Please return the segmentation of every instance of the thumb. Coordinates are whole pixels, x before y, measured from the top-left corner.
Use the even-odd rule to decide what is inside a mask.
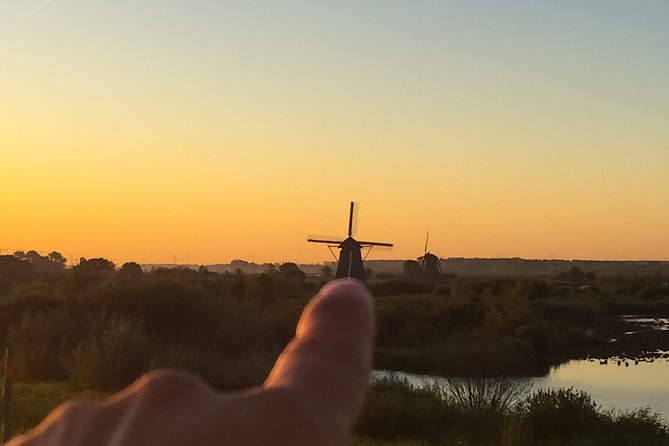
[[[265,382],[265,388],[287,388],[297,393],[298,397],[313,414],[335,422],[346,430],[350,429],[362,403],[368,384],[372,363],[375,322],[371,295],[361,282],[353,279],[344,279],[331,282],[316,295],[305,308],[298,324],[295,337],[285,349]]]

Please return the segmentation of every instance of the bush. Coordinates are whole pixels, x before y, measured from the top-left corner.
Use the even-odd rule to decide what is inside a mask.
[[[369,286],[370,290],[375,297],[381,297],[393,295],[413,295],[431,292],[434,288],[434,285],[412,280],[391,280],[384,282],[378,282],[370,283]]]
[[[569,438],[583,436],[592,430],[601,427],[603,419],[598,406],[586,392],[570,389],[561,389],[539,390],[524,401],[520,407],[520,411],[525,415],[535,438],[545,440],[556,439],[565,440]]]
[[[158,354],[151,362],[149,368],[153,369],[167,367],[184,369],[196,373],[211,385],[221,390],[240,389],[261,384],[267,376],[273,365],[276,355],[255,353],[234,357],[221,357],[214,352],[208,351],[187,349],[181,346],[177,346],[168,349]]]
[[[651,412],[649,408],[643,408],[634,411],[616,412],[611,412],[607,414],[608,420],[601,436],[601,443],[611,446],[616,446],[649,444],[660,444],[657,439],[665,439],[662,444],[669,445],[669,428],[664,422],[661,416],[656,413]]]
[[[9,344],[12,349],[18,374],[21,379],[28,382],[39,381],[55,381],[65,379],[67,375],[66,366],[72,349],[79,341],[83,337],[84,327],[77,319],[63,310],[57,309],[47,313],[27,313],[23,315],[18,326],[12,327],[9,332]]]
[[[487,378],[451,378],[444,381],[442,392],[445,397],[460,410],[467,411],[478,411],[502,414],[506,413],[528,393],[531,384],[529,379]]]
[[[453,421],[453,411],[441,397],[439,392],[432,389],[420,389],[412,387],[407,381],[390,380],[383,380],[374,384],[368,396],[366,404],[357,424],[356,432],[361,435],[379,439],[391,440],[424,438],[428,435],[438,439],[446,429],[449,421]]]
[[[119,389],[131,383],[140,375],[148,369],[149,358],[154,356],[157,344],[153,338],[147,334],[142,323],[139,319],[115,314],[108,318],[99,319],[92,331],[92,336],[79,344],[73,353],[69,368],[71,378],[78,386],[106,391]]]

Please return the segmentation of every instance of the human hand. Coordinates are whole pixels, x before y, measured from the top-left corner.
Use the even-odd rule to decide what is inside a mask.
[[[123,391],[102,402],[69,402],[54,410],[35,430],[10,442],[8,446],[158,445],[165,446],[189,445],[212,446],[310,445],[341,446],[349,444],[352,426],[363,402],[371,368],[375,323],[371,296],[361,283],[351,279],[343,279],[329,284],[307,305],[299,321],[295,336],[282,353],[263,385],[235,393],[219,393],[208,386],[197,376],[183,371],[167,369],[150,372]]]

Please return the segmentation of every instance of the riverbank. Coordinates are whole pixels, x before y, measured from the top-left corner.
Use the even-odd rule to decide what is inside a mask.
[[[664,324],[657,325],[651,321],[657,320],[661,322],[665,319],[653,316],[646,317],[638,316],[600,317],[587,324],[580,324],[580,329],[591,334],[592,342],[573,346],[550,357],[549,362],[556,365],[572,360],[596,360],[607,361],[611,359],[635,363],[665,359],[669,359],[669,330],[664,329]]]
[[[659,416],[646,409],[622,412],[604,410],[585,392],[569,389],[541,390],[523,394],[523,381],[464,379],[424,388],[416,388],[403,381],[380,381],[372,389],[356,431],[363,439],[357,445],[388,445],[393,444],[487,446],[543,446],[590,445],[629,446],[643,444],[658,446],[669,444],[669,428]]]

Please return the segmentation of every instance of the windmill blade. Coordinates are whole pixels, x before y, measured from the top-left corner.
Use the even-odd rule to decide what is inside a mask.
[[[333,242],[334,243],[341,243],[347,237],[343,237],[340,235],[324,234],[320,233],[314,234],[315,233],[311,233],[307,235],[308,240],[328,240]]]
[[[309,238],[308,237],[307,242],[318,243],[338,245],[342,243],[342,241],[340,240],[333,240],[323,239],[313,238]]]
[[[361,245],[368,246],[390,247],[393,247],[393,244],[391,243],[375,242],[363,241],[359,241],[357,242]]]
[[[365,261],[373,249],[375,253],[376,252],[391,252],[393,247],[374,245],[363,245],[362,248],[365,249],[366,247],[366,252],[362,260]]]
[[[352,202],[351,205],[352,205],[351,224],[349,236],[354,237],[356,236],[358,227],[358,218],[359,214],[360,204],[359,202]]]
[[[349,210],[348,231],[348,237],[354,237],[357,229],[357,219],[359,203],[351,201]]]
[[[428,250],[429,233],[429,229],[427,232],[425,244],[424,251],[424,255],[427,254]]]

